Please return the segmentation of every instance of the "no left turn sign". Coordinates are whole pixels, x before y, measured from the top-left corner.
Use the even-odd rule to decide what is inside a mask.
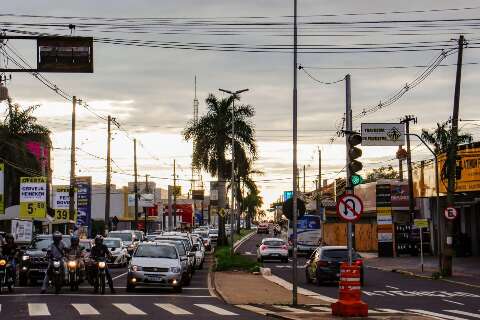
[[[363,212],[363,204],[360,198],[354,195],[344,195],[339,198],[338,202],[336,207],[338,216],[346,221],[351,222],[357,221],[360,217]]]
[[[447,207],[446,207],[444,211],[445,218],[449,220],[454,220],[458,215],[458,210],[455,208],[451,206]]]

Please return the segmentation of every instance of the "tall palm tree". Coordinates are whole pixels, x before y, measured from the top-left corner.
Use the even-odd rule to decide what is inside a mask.
[[[246,197],[244,198],[243,205],[247,213],[246,222],[246,228],[249,229],[251,228],[251,221],[260,213],[259,210],[263,204],[263,199],[260,195],[259,191],[257,188],[253,188],[255,189],[249,191]]]
[[[422,128],[422,137],[425,141],[434,146],[434,153],[439,154],[448,151],[449,147],[454,143],[451,128],[447,126],[449,122],[445,122],[441,123],[437,123],[437,127],[435,130],[431,131]],[[473,137],[469,134],[462,133],[462,134],[459,133],[457,137],[457,145],[472,142]]]
[[[232,150],[232,135],[231,128],[234,120],[235,132],[235,156],[239,155],[235,162],[237,171],[240,165],[246,158],[256,159],[257,155],[257,150],[254,133],[253,125],[251,119],[254,115],[254,108],[249,105],[235,105],[235,117],[233,120],[231,111],[233,99],[239,100],[239,96],[232,96],[220,99],[211,94],[206,98],[207,112],[195,124],[193,121],[189,122],[183,132],[184,137],[186,141],[194,140],[194,147],[192,163],[194,167],[205,170],[213,176],[218,178],[219,184],[219,207],[225,207],[225,181],[231,178],[229,163],[232,164],[227,159],[227,153]],[[219,244],[226,244],[225,229],[225,221],[223,217],[219,218]]]

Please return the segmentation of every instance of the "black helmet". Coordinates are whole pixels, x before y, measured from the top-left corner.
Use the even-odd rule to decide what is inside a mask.
[[[103,236],[101,235],[97,235],[95,238],[94,243],[95,241],[95,245],[99,245],[103,244]]]
[[[79,244],[79,237],[76,235],[72,235],[71,238],[71,246],[78,246]]]
[[[10,242],[14,242],[14,236],[10,233],[9,233],[5,235],[5,240],[7,243]]]
[[[58,231],[55,231],[53,234],[52,239],[53,237],[53,242],[57,245],[61,242],[62,238],[62,233]]]

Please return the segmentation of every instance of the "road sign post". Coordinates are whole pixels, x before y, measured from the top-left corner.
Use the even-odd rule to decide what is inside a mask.
[[[359,220],[360,216],[363,211],[363,204],[360,198],[352,194],[345,194],[339,198],[337,204],[336,209],[339,217],[344,220],[348,222],[347,229],[347,239],[349,255],[349,265],[353,264],[352,263],[352,241],[352,222]]]
[[[424,263],[423,244],[423,228],[427,228],[428,226],[428,220],[426,219],[416,219],[414,220],[414,224],[418,229],[419,227],[420,239],[420,245],[421,265],[421,270],[423,273],[424,269]]]

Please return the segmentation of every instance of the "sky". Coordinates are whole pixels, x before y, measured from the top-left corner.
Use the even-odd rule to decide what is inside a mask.
[[[120,186],[133,180],[133,137],[138,140],[138,171],[141,176],[147,174],[162,188],[172,183],[174,158],[179,182],[185,193],[190,188],[192,143],[184,141],[181,132],[193,115],[194,79],[196,75],[200,117],[206,112],[205,99],[210,92],[223,97],[218,88],[234,90],[249,88],[240,101],[255,107],[254,124],[260,155],[254,166],[265,173],[256,177],[267,207],[285,191],[292,189],[292,92],[293,80],[292,27],[293,1],[279,0],[203,0],[81,1],[77,2],[24,0],[2,3],[0,28],[12,31],[42,32],[69,35],[68,23],[76,24],[74,35],[95,37],[93,74],[46,74],[47,78],[64,91],[81,99],[98,115],[115,117],[123,130],[114,127],[112,146],[112,182]],[[323,84],[315,80],[330,82],[341,79],[349,72],[352,78],[352,108],[354,115],[384,101],[423,72],[426,67],[384,68],[394,66],[427,66],[441,53],[425,47],[451,49],[462,32],[471,45],[464,51],[460,119],[480,120],[480,109],[477,105],[478,64],[476,43],[480,37],[477,18],[480,12],[480,2],[461,0],[455,2],[439,0],[407,1],[341,1],[299,0],[299,62],[312,77],[298,70],[298,120],[299,136],[298,165],[306,168],[306,190],[312,190],[318,171],[318,150],[322,150],[322,179],[332,179],[344,176],[345,154],[344,137],[331,142],[345,108],[345,83]],[[397,122],[407,114],[415,115],[419,121],[411,126],[413,132],[434,128],[435,123],[448,120],[452,113],[455,72],[455,66],[437,67],[430,76],[392,105],[354,121],[355,130],[364,122]],[[54,183],[67,184],[69,173],[71,104],[27,73],[15,73],[7,84],[11,97],[23,106],[40,105],[35,112],[40,122],[51,128],[54,151]],[[77,175],[92,175],[94,183],[105,183],[107,123],[79,105],[77,114]],[[395,158],[396,147],[362,147],[363,174],[382,165],[399,165]],[[35,43],[12,40],[8,43],[31,64],[35,64]],[[426,149],[413,138],[412,155],[415,161],[431,158]],[[131,46],[108,43],[113,39],[150,41],[157,47]],[[479,122],[459,122],[462,129],[478,136]],[[390,52],[366,52],[366,47],[388,47]],[[456,64],[456,54],[451,54],[442,63],[447,65]],[[204,50],[207,46],[222,46],[226,51]],[[207,185],[213,178],[203,172],[203,179]]]

